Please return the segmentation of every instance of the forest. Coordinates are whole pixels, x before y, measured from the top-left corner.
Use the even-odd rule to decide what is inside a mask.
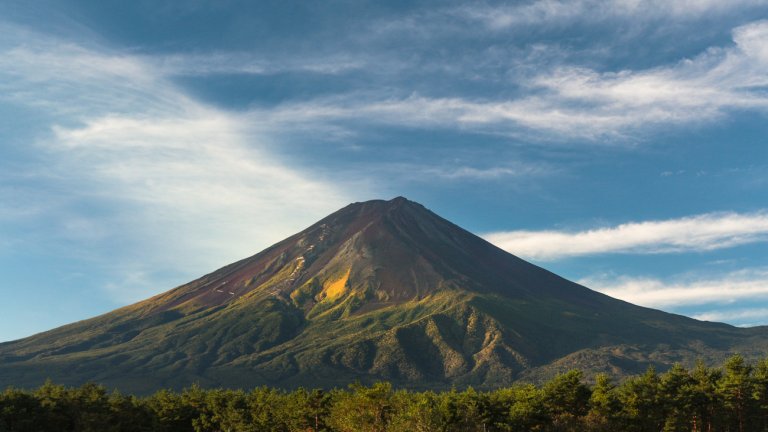
[[[369,386],[354,384],[345,389],[323,390],[298,389],[290,391],[261,387],[250,390],[206,389],[194,385],[179,392],[164,390],[142,397],[121,394],[91,383],[76,387],[67,387],[48,382],[34,390],[7,388],[0,395],[0,431],[37,432],[60,431],[249,431],[355,432],[500,431],[721,431],[735,432],[768,431],[768,358],[752,364],[735,354],[719,367],[708,367],[700,363],[690,370],[678,365],[661,374],[650,368],[643,374],[615,383],[606,375],[598,375],[588,382],[580,371],[574,369],[540,385],[522,384],[490,391],[478,391],[471,388],[442,392],[397,390],[388,382],[378,382]]]

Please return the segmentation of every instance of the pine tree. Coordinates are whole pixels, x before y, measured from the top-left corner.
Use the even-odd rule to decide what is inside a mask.
[[[692,413],[693,417],[692,432],[712,432],[716,426],[715,422],[720,418],[722,404],[717,391],[722,374],[719,370],[706,367],[703,361],[699,360],[691,374],[693,381],[693,386]]]
[[[737,354],[729,358],[724,365],[724,374],[719,384],[718,391],[723,400],[727,416],[729,423],[736,426],[736,430],[740,432],[745,432],[750,419],[751,411],[751,401],[753,385],[751,374],[752,370],[751,366],[746,363],[743,357]]]
[[[663,406],[659,388],[659,377],[652,365],[643,375],[628,379],[619,389],[619,399],[621,403],[621,411],[620,415],[622,419],[621,430],[628,431],[649,432],[662,430],[666,419],[664,415]]]
[[[683,366],[679,364],[676,364],[660,378],[660,396],[663,401],[663,407],[666,418],[663,431],[667,432],[688,431],[696,424],[695,415],[692,411],[694,403],[694,380]]]
[[[607,374],[596,374],[595,381],[589,401],[589,410],[585,420],[587,428],[592,431],[601,432],[607,432],[616,430],[617,424],[616,416],[620,409],[620,402],[616,394],[616,388],[611,379]]]

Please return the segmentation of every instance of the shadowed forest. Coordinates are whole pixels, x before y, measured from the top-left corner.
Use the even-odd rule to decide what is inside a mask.
[[[472,390],[440,392],[395,390],[389,383],[380,382],[371,386],[353,385],[344,390],[284,390],[262,387],[249,391],[202,388],[196,385],[178,392],[162,390],[146,397],[127,396],[94,384],[87,384],[73,388],[47,383],[34,390],[6,389],[0,396],[0,431],[36,432],[53,431],[300,431],[378,432],[391,431],[415,432],[440,431],[719,431],[739,432],[768,430],[768,358],[751,365],[738,355],[729,358],[721,367],[712,368],[699,364],[691,370],[678,365],[663,374],[650,369],[645,373],[615,384],[605,375],[596,376],[593,384],[586,383],[580,370],[572,370],[538,386],[526,384],[485,392]]]

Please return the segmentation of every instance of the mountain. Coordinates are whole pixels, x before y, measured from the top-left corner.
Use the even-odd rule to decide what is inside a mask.
[[[78,322],[20,340],[0,344],[0,385],[36,386],[48,378],[70,385],[90,380],[140,394],[165,387],[177,388],[197,382],[205,386],[249,387],[263,384],[282,387],[328,387],[384,379],[404,387],[441,389],[455,386],[498,387],[520,379],[536,381],[577,366],[590,373],[601,371],[618,376],[642,371],[651,363],[664,370],[675,362],[692,363],[698,358],[717,363],[735,350],[748,357],[762,356],[768,347],[768,331],[765,327],[745,329],[702,321],[637,306],[590,290],[518,258],[442,218],[416,203],[401,197],[388,201],[378,200],[352,204],[266,250],[152,298],[85,321]]]

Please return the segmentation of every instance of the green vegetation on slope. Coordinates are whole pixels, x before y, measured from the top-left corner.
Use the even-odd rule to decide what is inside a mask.
[[[541,382],[575,367],[581,369],[589,377],[605,372],[616,378],[643,371],[650,363],[663,372],[677,361],[691,368],[698,357],[711,364],[723,361],[728,352],[742,352],[748,360],[758,358],[765,348],[762,340],[739,336],[747,331],[727,326],[703,324],[679,316],[676,329],[625,317],[632,312],[606,308],[599,314],[575,305],[534,298],[508,298],[491,294],[475,294],[447,288],[419,300],[412,300],[360,313],[348,313],[344,302],[329,304],[323,313],[308,316],[292,302],[272,297],[235,302],[222,306],[183,313],[173,310],[143,316],[141,310],[128,311],[125,316],[100,317],[76,324],[60,339],[44,334],[17,343],[16,357],[0,357],[0,381],[27,387],[39,386],[47,376],[65,385],[77,385],[90,381],[138,394],[148,394],[160,388],[180,389],[195,382],[205,386],[252,387],[264,384],[283,388],[343,386],[356,380],[368,385],[378,380],[387,380],[402,388],[442,390],[470,385],[482,389],[493,389],[520,381]],[[715,350],[720,339],[729,343]]]
[[[472,390],[443,392],[395,390],[389,382],[379,382],[369,386],[351,385],[348,390],[296,390],[288,392],[267,387],[259,387],[247,392],[241,390],[205,389],[195,385],[178,393],[162,390],[143,398],[107,392],[103,387],[92,384],[69,388],[47,382],[32,392],[9,388],[0,394],[0,431],[5,432],[197,431],[261,431],[394,432],[591,431],[596,432],[619,431],[635,432],[668,431],[755,431],[768,429],[768,358],[751,365],[738,355],[729,358],[721,368],[707,368],[700,363],[691,371],[677,364],[666,373],[658,374],[652,369],[615,385],[607,375],[599,375],[593,384],[584,383],[581,371],[575,370],[559,375],[540,386],[521,385],[484,392]]]

